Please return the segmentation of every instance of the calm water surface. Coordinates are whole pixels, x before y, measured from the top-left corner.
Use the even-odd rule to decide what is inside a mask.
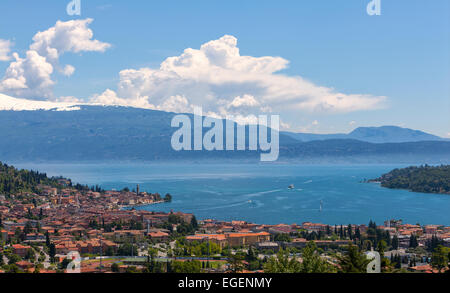
[[[371,219],[380,224],[388,218],[402,219],[408,223],[435,224],[450,225],[450,196],[430,194],[415,193],[403,190],[394,190],[383,188],[376,184],[360,183],[364,178],[375,178],[397,167],[406,167],[401,165],[317,165],[195,164],[186,163],[180,164],[169,163],[147,164],[25,164],[16,164],[17,167],[38,170],[52,176],[62,175],[80,183],[92,185],[99,184],[105,189],[120,189],[126,186],[133,188],[139,183],[141,191],[157,192],[163,195],[169,192],[174,197],[174,202],[138,208],[159,211],[181,211],[194,213],[200,219],[211,218],[223,220],[245,220],[250,222],[270,224],[283,223],[301,223],[307,221],[319,222],[329,224],[368,223]],[[296,187],[291,190],[287,188],[292,184]],[[324,207],[320,213],[320,201]]]

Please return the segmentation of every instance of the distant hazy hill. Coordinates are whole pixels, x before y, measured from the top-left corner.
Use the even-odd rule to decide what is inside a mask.
[[[296,139],[305,142],[317,140],[338,139],[354,139],[374,143],[398,143],[407,142],[430,141],[444,141],[445,139],[421,131],[398,127],[396,126],[383,126],[381,127],[360,127],[348,134],[319,134],[297,133],[283,132],[283,133]]]
[[[47,111],[43,110],[27,111],[0,111],[0,160],[8,162],[29,161],[63,161],[67,162],[88,161],[144,161],[181,159],[188,160],[227,160],[234,159],[255,161],[259,159],[259,154],[255,152],[243,151],[230,152],[226,151],[211,152],[201,151],[177,152],[172,149],[170,143],[171,137],[175,129],[169,126],[174,113],[122,107],[78,106],[80,110],[62,111]],[[300,142],[283,133],[280,137],[280,157],[281,161],[332,162],[374,162],[391,163],[395,162],[414,163],[444,163],[450,161],[450,142],[440,141],[376,144],[350,139],[337,139]]]
[[[356,129],[348,135],[350,138],[376,143],[399,142],[408,142],[425,141],[429,141],[444,140],[437,136],[433,135],[420,131],[406,128],[402,128],[394,126],[384,126],[380,127],[361,127]]]

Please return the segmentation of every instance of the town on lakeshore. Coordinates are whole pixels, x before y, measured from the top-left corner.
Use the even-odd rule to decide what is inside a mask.
[[[194,214],[179,212],[162,213],[133,209],[134,205],[148,205],[172,200],[170,193],[164,197],[139,190],[139,185],[131,191],[127,188],[117,191],[72,184],[68,178],[49,178],[44,174],[14,168],[6,165],[0,165],[0,273],[63,273],[73,269],[73,262],[77,262],[79,272],[86,273],[167,273],[231,272],[262,273],[305,273],[366,272],[369,261],[364,252],[377,251],[381,256],[381,272],[408,272],[435,273],[448,271],[450,247],[450,227],[442,225],[425,225],[404,223],[400,220],[386,220],[381,226],[372,221],[367,224],[328,225],[319,223],[285,224],[270,225],[250,223],[243,221],[197,220]]]

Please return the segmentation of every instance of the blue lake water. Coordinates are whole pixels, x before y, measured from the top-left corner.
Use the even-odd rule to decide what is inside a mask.
[[[155,211],[180,211],[193,213],[200,219],[212,218],[222,220],[245,220],[251,222],[268,224],[285,223],[289,224],[309,221],[329,224],[368,223],[371,219],[380,224],[387,219],[403,219],[406,223],[435,224],[450,225],[450,195],[442,195],[415,193],[403,190],[394,190],[383,188],[377,184],[360,182],[366,178],[375,178],[397,167],[406,167],[401,165],[313,165],[251,164],[191,164],[157,163],[153,164],[13,164],[17,167],[38,170],[52,176],[62,175],[80,183],[92,185],[99,184],[105,189],[120,189],[127,186],[131,189],[138,183],[142,191],[164,194],[171,193],[174,202],[137,208]],[[292,183],[296,187],[291,190],[287,189]],[[320,201],[324,207],[320,213]]]

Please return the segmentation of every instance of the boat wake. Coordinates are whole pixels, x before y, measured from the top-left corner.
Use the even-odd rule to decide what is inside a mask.
[[[253,193],[242,195],[245,197],[258,197],[263,195],[277,192],[282,191],[281,189],[275,189],[277,190],[272,190],[260,192]]]
[[[248,205],[252,205],[256,203],[257,204],[256,202],[245,200],[247,201],[242,201],[229,204],[217,206],[210,207],[204,208],[195,209],[195,211],[204,211],[222,209],[234,207]]]

